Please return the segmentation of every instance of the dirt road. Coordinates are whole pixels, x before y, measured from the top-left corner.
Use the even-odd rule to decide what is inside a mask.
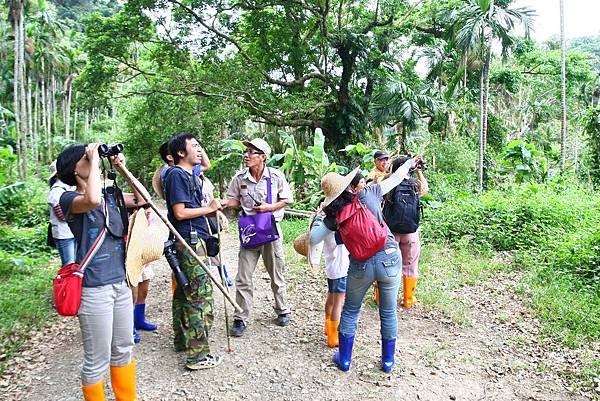
[[[336,369],[330,360],[333,350],[326,347],[322,330],[324,294],[326,290],[325,277],[314,277],[306,270],[288,271],[289,291],[293,312],[291,325],[283,329],[273,324],[272,297],[267,274],[262,267],[255,274],[255,302],[254,317],[243,338],[232,339],[233,353],[226,353],[226,345],[222,297],[215,291],[217,314],[211,336],[212,350],[224,356],[223,364],[212,370],[189,372],[183,368],[184,355],[173,352],[172,341],[170,295],[170,269],[162,259],[156,266],[157,277],[152,284],[147,308],[149,320],[160,324],[156,333],[142,332],[142,342],[135,347],[135,356],[138,362],[138,400],[376,400],[587,400],[599,394],[571,393],[563,379],[579,367],[584,351],[564,349],[551,342],[540,343],[539,324],[528,312],[505,278],[501,276],[486,284],[461,289],[458,295],[470,306],[468,327],[458,326],[436,310],[427,312],[419,305],[409,311],[399,310],[399,326],[396,367],[390,375],[380,371],[379,318],[376,309],[368,305],[363,308],[351,371],[345,374]],[[81,400],[78,376],[82,357],[82,347],[76,319],[57,318],[46,330],[32,335],[0,381],[0,398],[6,400]],[[225,259],[232,277],[236,271],[237,240],[228,235],[225,246]]]

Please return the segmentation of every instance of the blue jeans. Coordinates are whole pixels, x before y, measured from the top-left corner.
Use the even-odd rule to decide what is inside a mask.
[[[75,259],[76,245],[75,238],[70,238],[68,239],[55,239],[56,249],[58,250],[61,260],[62,266],[70,263],[74,263]]]
[[[392,339],[397,337],[397,297],[401,281],[401,255],[397,248],[392,252],[386,255],[385,250],[380,251],[365,262],[359,262],[350,258],[350,264],[348,272],[345,302],[342,311],[339,328],[339,332],[347,337],[354,336],[357,329],[357,323],[364,296],[374,281],[378,281],[379,291],[379,312],[381,323],[381,338],[386,339]]]

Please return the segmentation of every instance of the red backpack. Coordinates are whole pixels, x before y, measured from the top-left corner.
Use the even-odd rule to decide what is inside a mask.
[[[345,206],[337,217],[339,227],[338,231],[342,238],[344,244],[348,250],[352,258],[358,261],[366,261],[382,249],[383,249],[387,240],[387,231],[385,225],[379,221],[367,207],[364,203],[359,200],[359,196],[356,195],[351,204]]]

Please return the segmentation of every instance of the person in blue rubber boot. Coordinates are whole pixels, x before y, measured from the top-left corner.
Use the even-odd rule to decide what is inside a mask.
[[[397,333],[397,295],[400,287],[402,258],[394,237],[384,222],[381,207],[384,195],[400,183],[411,167],[416,164],[415,159],[410,159],[394,173],[379,183],[366,187],[359,191],[354,192],[351,183],[359,170],[358,167],[346,176],[331,172],[325,175],[320,184],[326,197],[322,205],[325,216],[322,225],[311,230],[311,240],[317,242],[333,232],[338,232],[350,255],[345,301],[342,310],[338,332],[339,336],[339,350],[332,358],[341,371],[348,371],[351,365],[353,348],[362,302],[367,291],[373,282],[377,281],[380,292],[379,312],[381,323],[382,350],[381,367],[384,372],[390,373],[395,363],[395,348]]]

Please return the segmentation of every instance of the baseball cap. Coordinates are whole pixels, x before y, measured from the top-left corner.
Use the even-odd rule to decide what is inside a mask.
[[[267,142],[260,138],[256,138],[250,141],[243,141],[243,144],[248,147],[249,146],[253,147],[264,153],[267,157],[269,157],[271,153],[271,148],[267,143]]]
[[[375,151],[373,158],[378,160],[380,159],[389,158],[390,156],[391,155],[387,152],[380,150],[376,150],[378,151]]]

